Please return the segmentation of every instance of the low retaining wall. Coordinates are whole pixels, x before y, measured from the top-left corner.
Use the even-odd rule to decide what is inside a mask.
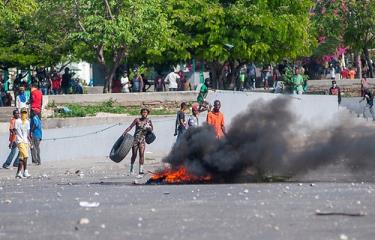
[[[360,96],[361,92],[361,80],[359,79],[350,80],[344,79],[346,80],[336,80],[337,84],[340,88],[343,93],[348,96]],[[308,84],[308,93],[319,94],[328,94],[329,92],[329,88],[330,88],[332,84],[332,80],[309,80],[307,84]],[[368,79],[369,85],[370,83],[370,88],[375,88],[375,79]]]
[[[198,93],[195,91],[186,91],[182,92],[156,92],[134,93],[121,93],[99,94],[92,94],[70,95],[50,95],[44,97],[44,101],[45,105],[53,102],[58,105],[60,104],[64,104],[79,103],[85,105],[100,103],[111,100],[115,101],[119,104],[123,106],[130,106],[149,105],[172,102],[173,103],[185,101],[196,101]]]

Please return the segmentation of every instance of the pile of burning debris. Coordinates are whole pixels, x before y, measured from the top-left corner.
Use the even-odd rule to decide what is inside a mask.
[[[212,177],[208,175],[206,176],[196,176],[188,172],[188,170],[184,167],[180,167],[176,169],[173,169],[167,168],[159,171],[153,174],[150,179],[145,183],[148,184],[203,184],[208,183],[212,181]]]

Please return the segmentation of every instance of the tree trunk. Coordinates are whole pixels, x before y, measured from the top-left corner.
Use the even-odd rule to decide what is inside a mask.
[[[356,58],[357,74],[358,78],[361,79],[362,77],[362,68],[361,57],[360,53],[358,53]]]
[[[368,77],[373,78],[373,69],[369,54],[368,48],[366,47],[365,46],[363,50],[365,57],[368,68],[369,73]]]
[[[102,65],[105,70],[105,81],[103,89],[103,93],[111,93],[112,91],[112,83],[115,76],[117,70],[123,60],[124,60],[126,51],[125,47],[121,47],[113,50],[112,56],[112,61],[110,65],[111,66],[108,66],[105,60],[104,55],[104,48],[103,46],[99,46],[96,50],[97,54],[97,58],[98,62]]]

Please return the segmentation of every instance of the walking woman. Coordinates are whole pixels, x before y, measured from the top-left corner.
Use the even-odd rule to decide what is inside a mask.
[[[132,148],[131,165],[130,170],[130,174],[134,174],[134,164],[137,157],[138,151],[139,153],[139,173],[140,175],[144,174],[143,166],[144,162],[144,156],[146,143],[145,140],[146,132],[153,131],[153,127],[152,123],[150,119],[148,119],[148,116],[150,112],[149,110],[144,108],[140,112],[141,116],[140,118],[136,118],[132,123],[125,131],[123,135],[127,133],[135,126],[134,140]]]

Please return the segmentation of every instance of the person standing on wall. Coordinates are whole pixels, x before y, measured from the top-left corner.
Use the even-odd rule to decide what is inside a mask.
[[[124,93],[128,93],[130,92],[129,87],[130,83],[129,85],[129,79],[126,71],[121,77],[120,81],[121,81],[122,88],[121,92]]]
[[[301,69],[297,68],[295,70],[295,75],[294,75],[292,80],[293,82],[293,94],[297,94],[299,95],[303,94],[303,88],[304,80],[301,74],[300,75],[300,70]]]
[[[67,66],[64,71],[64,74],[62,76],[61,87],[63,95],[64,94],[68,94],[69,92],[69,90],[71,86],[72,76],[70,72],[70,70]]]
[[[27,104],[29,99],[27,99],[27,97],[25,93],[25,89],[22,85],[20,88],[19,86],[18,96],[17,94],[16,101],[16,107],[19,111],[23,108],[28,108]]]
[[[177,82],[180,77],[178,74],[173,71],[169,73],[166,77],[164,82],[168,84],[168,87],[169,91],[177,91],[178,87],[178,83]]]
[[[141,92],[143,88],[144,84],[142,76],[138,73],[140,72],[136,72],[135,75],[135,76],[132,81],[132,92]]]
[[[252,90],[255,90],[256,88],[256,84],[255,86],[256,80],[256,65],[253,63],[252,63],[247,66],[247,82],[246,87],[248,87]]]

